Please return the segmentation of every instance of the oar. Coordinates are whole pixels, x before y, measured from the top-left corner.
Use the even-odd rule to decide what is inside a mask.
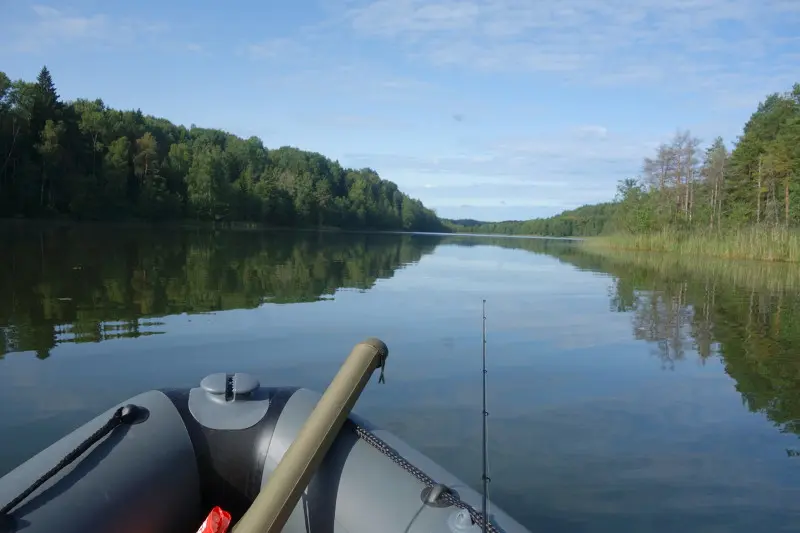
[[[234,528],[234,533],[277,533],[281,531],[304,490],[336,437],[375,368],[383,368],[388,354],[388,347],[380,339],[370,338],[355,346],[322,396],[274,471],[252,504]]]

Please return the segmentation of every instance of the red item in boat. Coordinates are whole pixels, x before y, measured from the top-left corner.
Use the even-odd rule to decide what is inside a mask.
[[[196,533],[225,533],[231,521],[231,515],[216,505],[210,512]]]

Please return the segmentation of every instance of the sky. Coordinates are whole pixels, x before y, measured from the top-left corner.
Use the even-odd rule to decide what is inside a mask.
[[[489,220],[524,219],[550,215],[588,203],[611,200],[618,180],[640,174],[642,160],[680,129],[688,129],[707,145],[718,135],[733,144],[751,114],[768,93],[785,91],[800,80],[800,0],[312,0],[172,1],[102,2],[98,0],[66,0],[52,3],[0,0],[0,68],[12,78],[32,80],[46,63],[63,99],[102,98],[108,105],[168,118],[175,123],[220,128],[244,137],[258,135],[269,148],[288,145],[319,152],[350,167],[374,169],[444,217]]]

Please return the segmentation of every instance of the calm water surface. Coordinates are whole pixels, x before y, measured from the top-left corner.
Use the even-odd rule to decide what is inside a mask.
[[[361,234],[117,230],[81,227],[37,230],[22,226],[0,232],[0,475],[116,402],[149,388],[194,385],[209,372],[240,371],[255,373],[265,385],[301,385],[323,390],[355,343],[369,335],[385,339],[391,350],[386,385],[369,384],[356,411],[394,432],[477,488],[480,482],[480,300],[487,298],[492,499],[533,531],[577,532],[794,531],[800,529],[800,458],[792,455],[800,446],[800,304],[793,271],[761,265],[721,264],[682,265],[662,257],[597,257],[561,241],[491,238]]]

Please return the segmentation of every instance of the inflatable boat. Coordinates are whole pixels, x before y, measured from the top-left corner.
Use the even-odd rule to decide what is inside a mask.
[[[211,509],[218,507],[230,514],[233,532],[245,531],[244,518],[290,454],[289,450],[322,405],[324,395],[304,388],[263,387],[253,375],[219,373],[205,377],[196,388],[147,391],[118,404],[43,450],[0,479],[0,532],[36,533],[195,533]],[[482,495],[395,436],[348,411],[338,426],[328,424],[333,434],[317,465],[308,474],[308,481],[297,488],[297,499],[284,499],[290,504],[280,525],[269,531],[340,533],[477,533],[481,531],[524,533],[528,531],[493,504],[483,513]]]

